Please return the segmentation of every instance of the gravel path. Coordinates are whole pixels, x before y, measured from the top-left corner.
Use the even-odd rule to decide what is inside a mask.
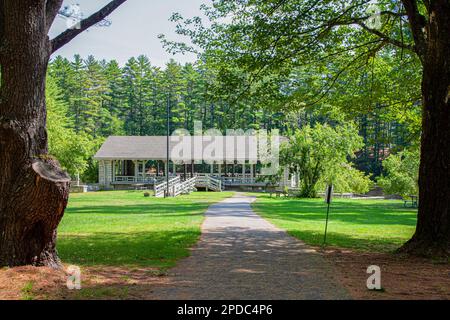
[[[168,284],[154,289],[151,295],[158,299],[346,299],[350,296],[333,278],[333,269],[321,256],[300,241],[290,236],[285,232],[277,228],[253,212],[249,204],[255,199],[238,193],[233,197],[211,206],[206,213],[206,218],[202,227],[202,236],[197,246],[192,249],[192,255],[182,261],[170,271]]]

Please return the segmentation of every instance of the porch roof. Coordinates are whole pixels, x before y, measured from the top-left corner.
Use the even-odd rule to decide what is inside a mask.
[[[169,144],[170,148],[169,152],[171,160],[182,161],[191,161],[202,160],[202,156],[204,152],[211,148],[213,142],[218,143],[221,137],[223,141],[215,146],[222,146],[224,160],[247,160],[256,162],[257,158],[257,139],[253,136],[226,136],[222,137],[199,136],[191,136],[177,137],[171,136]],[[166,136],[109,136],[93,158],[97,160],[166,160]],[[192,152],[179,152],[183,148]],[[280,142],[285,141],[286,138],[280,136]],[[216,152],[215,156],[219,157]]]

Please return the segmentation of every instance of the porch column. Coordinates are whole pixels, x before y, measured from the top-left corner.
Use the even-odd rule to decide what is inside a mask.
[[[105,161],[100,159],[98,167],[99,179],[99,184],[102,185],[106,185],[106,170]]]
[[[253,181],[254,175],[254,164],[250,163],[250,176]]]
[[[218,167],[218,174],[220,178],[221,175],[221,165],[219,162]]]
[[[134,165],[134,181],[136,182],[138,181],[137,177],[138,179],[138,171],[139,161],[133,161]]]
[[[146,179],[146,162],[147,162],[146,160],[142,160],[142,177],[145,182]]]
[[[99,183],[103,188],[107,189],[111,188],[111,184],[113,177],[113,170],[112,166],[113,160],[102,160],[100,161],[99,162]]]
[[[105,161],[105,187],[107,188],[111,188],[111,182],[113,182],[113,169],[112,165],[113,161]]]
[[[282,184],[281,182],[280,186],[285,187],[285,186],[289,187],[289,171],[286,167],[284,170],[283,179]]]
[[[160,164],[159,160],[156,161],[157,169],[156,167],[157,173],[156,171],[156,176],[159,177],[160,169]]]
[[[192,159],[191,164],[191,179],[194,175],[194,162]]]
[[[114,160],[112,160],[112,182],[115,182],[115,170],[116,172],[115,168],[115,165],[116,161]]]
[[[243,179],[245,177],[246,169],[246,163],[245,160],[242,164],[242,173]]]
[[[186,181],[187,177],[187,164],[185,163],[183,163],[183,172],[184,178]]]
[[[210,167],[210,174],[212,175],[214,171],[214,164],[211,164]]]
[[[176,164],[177,163],[173,162],[173,174],[176,175]]]

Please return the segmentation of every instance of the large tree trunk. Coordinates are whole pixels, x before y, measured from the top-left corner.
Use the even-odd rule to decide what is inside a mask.
[[[17,1],[0,0],[2,36],[0,56],[1,72],[0,129],[0,266],[12,266],[30,264],[58,267],[59,263],[55,247],[56,229],[62,217],[67,203],[70,178],[59,167],[58,163],[48,155],[46,126],[45,81],[47,65],[51,52],[51,45],[47,36],[46,13],[46,1],[27,0]]]
[[[423,114],[421,146],[421,159],[419,181],[420,190],[418,219],[416,231],[412,239],[403,246],[399,251],[428,256],[450,256],[450,250],[450,4],[446,1],[436,1],[432,10],[427,29],[426,49],[423,61],[423,79],[422,83],[423,105]]]

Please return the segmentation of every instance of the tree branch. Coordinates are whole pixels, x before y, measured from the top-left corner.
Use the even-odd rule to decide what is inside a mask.
[[[426,18],[420,14],[417,4],[417,0],[402,0],[403,5],[407,13],[410,26],[413,36],[415,44],[415,51],[423,62],[425,56],[426,50],[426,41],[425,34],[423,30],[426,26]]]
[[[323,93],[316,95],[316,97],[319,96],[315,101],[305,104],[305,107],[310,107],[315,105],[325,98],[326,96],[332,89],[341,75],[350,68],[354,66],[357,62],[359,60],[367,56],[368,58],[375,55],[378,51],[382,49],[385,44],[381,43],[376,46],[366,51],[359,55],[347,64],[333,77],[332,82],[327,86],[325,85],[318,91]]]
[[[65,31],[56,37],[51,41],[52,45],[52,53],[56,51],[76,37],[78,35],[90,27],[96,24],[105,18],[126,1],[127,0],[113,0],[101,9],[87,18],[81,21],[78,29],[69,29]]]
[[[402,41],[397,41],[399,40],[394,39],[383,33],[378,30],[370,28],[362,22],[360,21],[356,21],[355,23],[360,26],[365,30],[372,34],[376,35],[386,42],[398,47],[406,49],[413,51],[415,51],[413,47],[403,43]]]
[[[64,0],[47,0],[46,3],[46,29],[47,33],[49,31],[58,12],[62,5],[63,1]]]
[[[321,28],[325,28],[325,30],[329,30],[334,27],[338,26],[351,25],[358,25],[368,32],[377,36],[382,40],[392,45],[415,52],[415,47],[406,44],[402,41],[397,40],[392,38],[388,35],[378,30],[370,28],[364,23],[370,16],[352,18],[341,20],[341,19],[349,10],[348,8],[346,11],[334,19],[324,23],[324,24],[315,28],[316,29],[305,31],[310,32]],[[389,15],[401,18],[408,14],[401,12],[397,13],[389,11],[382,11],[378,14],[383,15]]]

